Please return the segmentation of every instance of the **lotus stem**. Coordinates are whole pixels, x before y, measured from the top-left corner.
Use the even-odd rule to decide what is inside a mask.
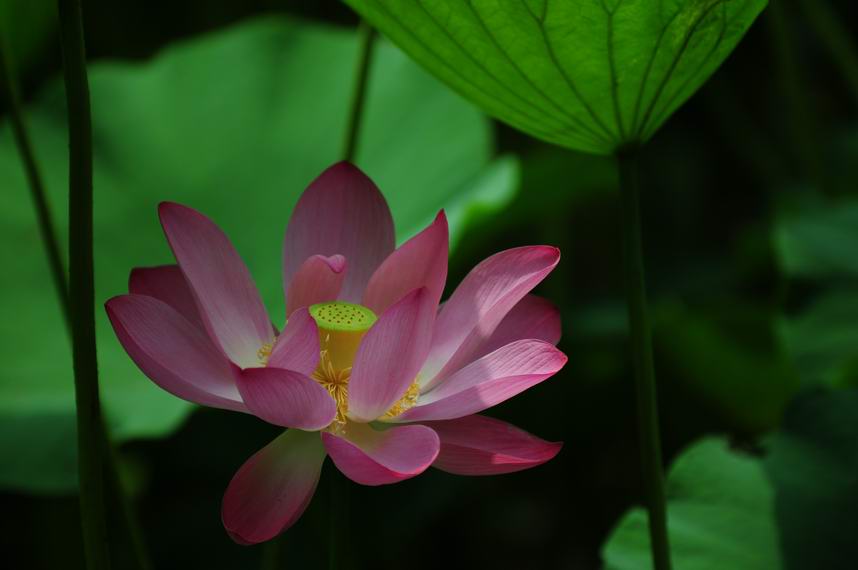
[[[69,133],[69,220],[70,302],[78,441],[80,503],[86,563],[89,570],[110,569],[110,551],[107,530],[105,498],[103,428],[99,398],[94,309],[93,211],[92,147],[90,104],[80,0],[58,0],[61,46],[63,57]]]
[[[650,325],[648,317],[642,239],[637,159],[635,150],[621,150],[617,155],[620,183],[628,316],[636,391],[638,430],[640,440],[642,475],[646,505],[648,511],[652,558],[655,570],[670,570],[671,565],[667,526],[666,503],[660,441],[657,396]]]
[[[369,70],[371,61],[374,41],[376,35],[375,31],[366,21],[362,20],[359,26],[359,51],[357,65],[357,73],[349,112],[342,157],[351,163],[355,157],[359,133],[361,125],[367,88]]]
[[[13,64],[11,60],[11,53],[7,48],[5,29],[0,31],[4,34],[0,41],[0,81],[5,99],[7,103],[10,121],[15,141],[26,175],[35,211],[42,242],[47,256],[53,283],[67,330],[70,326],[70,312],[67,283],[65,269],[55,227],[46,195],[43,179],[40,173],[31,141],[26,126],[22,111]]]

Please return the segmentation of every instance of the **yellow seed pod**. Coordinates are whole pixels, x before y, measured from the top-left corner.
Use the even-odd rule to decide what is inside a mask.
[[[339,372],[351,368],[361,340],[366,333],[377,320],[376,316],[373,311],[360,305],[338,301],[313,305],[309,309],[310,314],[316,322],[319,330],[321,350],[326,353],[332,367]]]

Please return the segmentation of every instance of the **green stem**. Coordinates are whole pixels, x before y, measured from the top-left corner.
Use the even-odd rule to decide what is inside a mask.
[[[2,39],[0,39],[0,80],[2,80],[14,135],[29,184],[42,240],[48,257],[52,277],[67,329],[71,332],[68,286],[60,245],[51,214],[51,210],[37,165],[33,148],[24,120],[13,68],[3,49]],[[105,450],[103,475],[106,482],[106,500],[109,504],[117,506],[122,515],[121,524],[132,549],[132,554],[138,569],[145,570],[151,568],[133,508],[123,491],[117,468],[118,460],[105,430],[102,425],[101,436]]]
[[[369,70],[375,36],[375,31],[369,24],[362,20],[359,27],[359,52],[357,64],[357,74],[352,97],[345,137],[343,152],[343,159],[350,162],[354,160],[358,136],[362,120],[368,80]]]
[[[279,570],[281,566],[283,543],[285,539],[285,534],[281,534],[265,543],[262,552],[261,570]]]
[[[663,471],[660,444],[658,410],[650,326],[648,318],[642,245],[640,205],[636,154],[633,149],[617,153],[622,199],[622,212],[628,315],[637,399],[638,430],[640,440],[642,471],[646,504],[648,510],[652,558],[656,570],[670,570],[671,564],[668,537]]]
[[[11,59],[6,56],[5,29],[2,29],[3,36],[0,40],[0,81],[8,108],[13,134],[29,185],[42,242],[47,256],[52,279],[67,330],[70,326],[70,312],[65,270],[57,236],[41,176],[39,172],[33,148],[25,125]]]
[[[854,101],[858,104],[858,50],[850,34],[842,24],[839,18],[826,0],[798,0],[811,25],[845,78],[849,85]]]
[[[86,66],[80,0],[58,0],[61,46],[63,57],[69,133],[69,225],[70,299],[77,421],[81,518],[87,567],[91,570],[110,569],[110,552],[107,534],[105,497],[103,429],[99,397],[94,310],[93,213],[92,147],[89,90]]]

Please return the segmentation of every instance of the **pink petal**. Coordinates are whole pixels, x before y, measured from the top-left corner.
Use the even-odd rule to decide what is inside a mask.
[[[286,295],[286,312],[288,316],[298,308],[310,306],[314,304],[337,300],[345,276],[346,260],[341,254],[328,257],[321,255],[315,255],[306,259],[297,271],[290,283],[284,282],[284,287],[288,287]]]
[[[290,283],[306,259],[314,255],[343,255],[350,265],[339,296],[342,300],[358,303],[372,274],[394,248],[394,227],[387,203],[373,182],[355,166],[346,162],[340,162],[330,167],[309,185],[296,205],[285,234],[283,254],[283,283]]]
[[[293,370],[308,376],[317,368],[320,356],[320,346],[318,329],[315,320],[311,317],[307,308],[302,308],[292,313],[283,331],[277,338],[268,361],[268,366]]]
[[[446,281],[449,250],[448,226],[445,214],[441,211],[433,223],[401,246],[389,256],[385,260],[372,276],[365,292],[362,304],[380,314],[412,290],[426,286],[435,303],[439,303]]]
[[[508,399],[552,376],[566,363],[567,357],[550,343],[534,340],[519,340],[489,354],[454,373],[436,388],[429,392],[421,395],[416,405],[397,417],[396,421],[414,421],[455,419],[481,411]]]
[[[222,518],[224,526],[232,539],[241,544],[254,544],[271,539],[294,524],[308,506],[317,485],[325,455],[324,449],[317,434],[290,429],[278,437],[244,463],[232,479],[225,493],[222,506]]]
[[[326,389],[306,375],[290,370],[269,367],[267,368],[250,368],[240,371],[237,378],[237,386],[246,406],[251,413],[270,423],[284,427],[296,428],[308,431],[318,430],[328,426],[333,420],[336,414],[336,404]]]
[[[394,483],[418,475],[430,466],[437,456],[439,449],[439,439],[433,430],[424,426],[416,425],[400,426],[378,432],[367,424],[349,423],[346,427],[346,436],[340,436],[325,432],[321,433],[325,448],[339,470],[356,483],[373,486]]]
[[[425,390],[429,390],[450,374],[472,361],[480,346],[484,344],[510,310],[558,264],[560,255],[559,250],[548,246],[533,246],[511,249],[493,255],[476,266],[456,289],[439,314],[429,356],[420,376]]]
[[[551,302],[541,297],[531,294],[526,296],[513,307],[500,323],[491,336],[474,355],[474,360],[517,340],[530,339],[543,340],[555,345],[559,342],[561,335],[561,321],[559,311]]]
[[[348,416],[352,419],[365,422],[371,421],[382,415],[402,397],[413,382],[425,359],[431,338],[436,306],[428,290],[424,287],[412,292],[384,312],[362,340],[356,355],[349,382]]]
[[[471,415],[453,420],[425,422],[439,435],[441,443],[440,453],[432,466],[444,471],[460,475],[488,475],[509,473],[519,471],[540,465],[555,457],[562,447],[562,442],[548,442],[530,434],[508,423],[487,416]]]
[[[105,306],[111,323],[120,342],[142,372],[163,389],[183,399],[207,406],[242,411],[246,411],[234,382],[234,375],[229,362],[215,346],[205,332],[192,324],[184,317],[163,301],[144,295],[122,295],[108,300]]]
[[[163,228],[176,258],[191,287],[207,329],[231,360],[242,367],[256,366],[260,363],[257,354],[259,348],[273,340],[273,330],[262,301],[246,267],[225,234],[210,220],[199,212],[179,204],[164,202],[158,207]]]
[[[191,290],[186,279],[177,265],[166,265],[162,266],[145,268],[141,267],[132,269],[129,280],[129,293],[154,297],[166,303],[172,307],[200,329],[205,330],[204,325]]]

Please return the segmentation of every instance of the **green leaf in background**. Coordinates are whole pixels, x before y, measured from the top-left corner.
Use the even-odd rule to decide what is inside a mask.
[[[757,459],[730,451],[726,441],[712,438],[697,443],[677,459],[668,476],[668,523],[674,566],[679,570],[722,570],[728,568],[747,570],[772,570],[781,566],[775,515],[775,494],[767,480],[763,465]],[[608,541],[604,553],[606,570],[639,570],[651,568],[647,519],[644,511],[637,508],[625,516]]]
[[[797,570],[801,569],[854,570],[858,549],[858,515],[858,389],[829,392],[819,391],[801,398],[789,409],[783,429],[772,439],[764,463],[770,484],[775,490],[776,515],[781,538],[780,542],[785,561],[784,568]]]
[[[858,201],[852,201],[806,208],[791,215],[782,217],[775,228],[775,242],[781,266],[785,273],[793,277],[814,278],[845,277],[854,278],[858,277]]]
[[[765,5],[764,0],[469,0],[346,0],[352,7],[439,78],[492,115],[533,136],[568,148],[608,155],[624,144],[646,141],[673,112],[699,88],[731,52]]]
[[[858,424],[858,390],[831,393],[817,393],[801,398],[789,410],[784,427],[770,441],[762,458],[730,450],[726,442],[719,439],[707,439],[693,446],[677,459],[668,478],[669,526],[674,567],[683,570],[722,570],[728,568],[759,570],[822,568],[833,570],[852,568],[858,547],[854,539],[858,530],[855,513],[858,508]],[[651,568],[646,517],[642,510],[636,508],[624,517],[607,541],[603,553],[607,570],[638,570]]]
[[[96,291],[98,303],[124,291],[131,267],[172,262],[158,223],[155,205],[164,199],[182,202],[203,211],[223,227],[247,262],[275,322],[283,319],[280,253],[283,233],[293,205],[308,182],[338,159],[354,75],[356,37],[354,32],[270,17],[170,48],[147,64],[95,63],[90,72],[94,117]],[[49,492],[73,490],[76,478],[73,386],[68,342],[51,285],[28,193],[9,128],[0,129],[0,178],[4,185],[4,207],[0,213],[0,245],[7,285],[0,300],[3,372],[0,389],[0,455],[9,459],[0,466],[0,486]],[[512,197],[518,182],[517,163],[510,157],[493,162],[490,121],[414,65],[405,55],[384,42],[377,44],[357,162],[380,185],[392,208],[400,241],[412,235],[448,204],[452,235],[457,237],[472,212],[496,209]],[[163,436],[176,428],[192,407],[147,381],[119,346],[103,312],[97,314],[102,394],[114,439]],[[53,84],[29,110],[27,118],[61,235],[66,231],[67,142],[61,85]]]
[[[853,288],[826,292],[796,315],[782,317],[778,327],[784,346],[792,359],[805,387],[828,387],[833,388],[858,386],[858,290]]]
[[[756,433],[771,429],[778,425],[789,401],[798,388],[799,381],[788,357],[779,344],[773,319],[763,311],[733,307],[721,310],[718,315],[707,318],[678,305],[662,305],[654,313],[654,339],[656,351],[663,363],[685,382],[688,389],[700,397],[701,402],[712,408],[737,431]]]

